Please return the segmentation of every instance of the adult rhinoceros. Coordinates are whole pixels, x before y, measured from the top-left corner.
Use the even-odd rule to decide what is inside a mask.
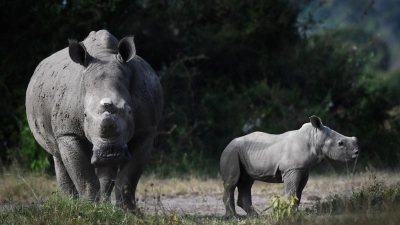
[[[310,116],[311,123],[306,123],[298,130],[291,131],[278,135],[274,135],[260,132],[256,132],[235,139],[226,147],[221,156],[220,163],[220,170],[224,185],[224,194],[223,199],[226,209],[226,213],[225,217],[237,216],[234,203],[234,191],[237,186],[238,190],[238,196],[237,205],[241,207],[248,215],[253,216],[257,214],[252,205],[251,194],[251,188],[255,180],[273,183],[284,183],[285,189],[285,199],[296,194],[299,204],[302,192],[308,180],[310,169],[318,163],[326,156],[329,158],[340,161],[348,161],[353,160],[359,155],[359,149],[356,137],[347,137],[340,134],[323,125],[320,119],[316,116]]]
[[[42,61],[37,67],[30,81],[26,95],[26,108],[29,125],[35,138],[42,147],[53,156],[58,184],[62,192],[70,196],[76,196],[89,201],[97,201],[100,196],[108,198],[115,184],[115,191],[117,202],[121,206],[132,210],[136,208],[135,199],[135,191],[140,177],[149,158],[162,112],[163,104],[163,95],[159,80],[153,69],[141,58],[137,56],[132,36],[123,38],[120,42],[106,30],[101,30],[97,32],[92,31],[85,40],[79,43],[74,40],[70,40],[69,47],[55,53]]]

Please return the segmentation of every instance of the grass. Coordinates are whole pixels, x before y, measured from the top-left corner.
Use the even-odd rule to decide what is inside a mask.
[[[34,174],[28,174],[19,170],[12,171],[7,171],[0,175],[0,205],[4,205],[10,203],[27,203],[36,202],[42,199],[47,199],[54,192],[59,190],[57,184],[55,177],[46,175]]]
[[[222,199],[222,182],[218,179],[212,179],[191,177],[162,179],[150,175],[142,177],[138,185],[137,194],[144,215],[138,216],[126,212],[110,203],[88,203],[77,200],[71,200],[61,195],[54,176],[32,174],[17,169],[4,171],[0,176],[0,224],[276,224],[283,223],[263,213],[259,218],[247,218],[228,220],[223,220],[220,214],[223,210]],[[374,173],[366,172],[353,175],[318,175],[312,174],[303,194],[304,194],[300,211],[285,220],[285,224],[361,224],[365,225],[378,224],[400,224],[400,216],[398,212],[400,208],[400,177],[398,173],[381,171]],[[200,216],[195,213],[196,209],[187,208],[184,212],[177,210],[166,210],[167,203],[182,199],[183,204],[186,199],[205,199],[212,195],[216,200],[213,207]],[[269,184],[256,182],[252,190],[253,196],[260,196],[264,199],[274,195],[281,195],[284,187],[280,184]],[[269,204],[267,200],[259,202],[259,211],[266,208]],[[156,207],[150,214],[146,207]]]

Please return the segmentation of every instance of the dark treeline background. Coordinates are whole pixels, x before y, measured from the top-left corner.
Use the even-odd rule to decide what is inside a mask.
[[[27,124],[24,105],[26,88],[36,66],[47,56],[68,46],[67,38],[75,38],[81,41],[93,30],[106,29],[119,39],[134,34],[137,54],[144,58],[158,73],[164,90],[165,103],[163,117],[148,170],[162,176],[174,174],[198,174],[217,175],[220,153],[233,138],[255,131],[279,133],[300,128],[311,115],[318,115],[326,125],[345,135],[358,137],[362,152],[357,165],[382,169],[398,167],[400,160],[400,125],[398,92],[400,85],[399,37],[400,33],[400,4],[397,0],[373,1],[352,1],[338,0],[324,1],[260,0],[114,0],[110,1],[94,0],[61,0],[57,1],[39,0],[28,2],[20,0],[0,0],[1,33],[0,38],[1,67],[0,74],[0,156],[2,165],[17,164],[28,169],[38,171],[51,171],[51,157],[35,142]]]

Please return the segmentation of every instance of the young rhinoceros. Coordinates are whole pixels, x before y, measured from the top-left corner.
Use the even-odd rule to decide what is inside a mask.
[[[226,217],[237,216],[234,204],[234,190],[238,186],[238,197],[237,204],[250,216],[258,215],[252,206],[251,193],[251,188],[255,180],[273,183],[284,183],[285,189],[285,198],[296,195],[300,202],[302,192],[308,180],[310,169],[318,163],[326,156],[329,158],[340,161],[350,161],[355,159],[359,153],[359,149],[356,137],[347,137],[340,134],[323,125],[320,119],[316,116],[310,116],[311,123],[306,123],[298,130],[291,131],[278,135],[274,135],[260,132],[256,132],[235,139],[226,147],[221,156],[220,163],[220,170],[224,185],[224,194],[223,199],[226,209]]]
[[[136,55],[135,45],[132,36],[126,37],[119,41],[105,29],[97,32],[92,31],[83,42],[70,41],[69,47],[55,53],[42,61],[37,67],[30,81],[26,94],[26,109],[29,125],[35,138],[42,147],[53,156],[58,184],[62,192],[70,196],[78,196],[89,201],[97,201],[101,195],[108,199],[115,184],[115,193],[118,204],[132,210],[136,208],[135,199],[135,192],[138,181],[148,161],[162,112],[163,104],[163,97],[162,90],[158,77],[152,68],[143,59]]]

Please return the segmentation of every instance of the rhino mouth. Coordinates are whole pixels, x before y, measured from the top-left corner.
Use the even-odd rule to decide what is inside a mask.
[[[359,154],[359,149],[355,148],[357,149],[354,149],[352,153],[353,153],[351,157],[353,159],[351,160],[355,160],[358,156]]]
[[[97,167],[113,165],[128,162],[132,157],[128,150],[128,148],[126,144],[119,146],[111,146],[97,147],[93,148],[93,154],[91,160],[91,164]]]

